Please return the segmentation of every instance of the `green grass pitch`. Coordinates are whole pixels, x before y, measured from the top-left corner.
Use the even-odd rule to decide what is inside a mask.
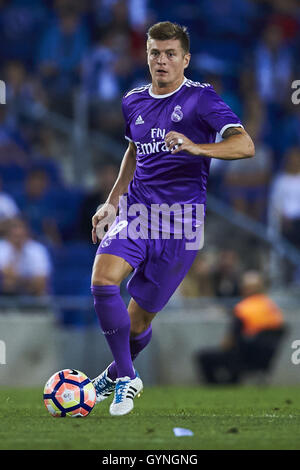
[[[0,393],[0,449],[54,449],[157,450],[173,450],[270,449],[300,449],[300,387],[241,387],[229,388],[179,387],[146,387],[141,397],[135,400],[135,407],[132,413],[123,417],[111,417],[108,410],[111,398],[96,406],[87,418],[53,418],[45,408],[42,398],[42,389],[23,389],[1,388]],[[176,437],[173,432],[173,427],[183,427],[193,431],[194,436]]]

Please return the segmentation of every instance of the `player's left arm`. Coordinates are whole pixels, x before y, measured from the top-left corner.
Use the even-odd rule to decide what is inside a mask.
[[[255,146],[249,134],[241,127],[229,127],[224,131],[222,136],[223,140],[217,143],[203,144],[197,144],[193,142],[188,138],[182,134],[174,131],[169,132],[165,137],[165,141],[172,154],[175,154],[181,151],[185,151],[193,155],[196,155],[226,160],[233,160],[253,157],[255,153]]]

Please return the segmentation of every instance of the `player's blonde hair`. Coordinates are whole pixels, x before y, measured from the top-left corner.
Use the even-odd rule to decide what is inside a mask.
[[[147,40],[151,39],[160,40],[178,39],[185,54],[189,53],[190,47],[190,41],[188,32],[186,27],[178,24],[167,21],[161,22],[155,24],[150,27],[147,33]]]

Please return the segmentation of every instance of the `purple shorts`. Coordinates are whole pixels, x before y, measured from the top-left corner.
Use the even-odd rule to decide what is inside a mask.
[[[131,265],[134,270],[134,274],[126,285],[129,293],[141,308],[151,313],[156,313],[163,309],[189,270],[197,254],[197,249],[186,249],[186,239],[175,239],[174,237],[169,239],[153,239],[149,238],[145,239],[134,239],[129,236],[122,238],[122,234],[126,227],[113,237],[111,235],[113,229],[118,225],[119,221],[118,216],[111,228],[106,234],[98,247],[97,254],[110,254],[121,257]]]

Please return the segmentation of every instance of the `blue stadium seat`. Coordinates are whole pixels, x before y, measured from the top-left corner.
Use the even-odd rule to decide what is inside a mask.
[[[9,193],[13,195],[17,191],[23,186],[26,174],[26,169],[19,165],[12,163],[8,165],[0,165],[0,175],[4,191]]]
[[[89,295],[90,289],[91,272],[96,250],[92,244],[81,242],[73,242],[67,244],[61,248],[52,249],[52,254],[54,266],[53,285],[54,294],[59,295]]]
[[[77,297],[83,297],[90,298],[91,304],[85,309],[80,308],[76,309],[67,307],[60,310],[59,317],[59,321],[64,325],[80,327],[92,324],[97,321],[92,305],[92,298],[90,290],[91,282],[91,275],[92,267],[96,250],[92,244],[81,242],[73,242],[67,244],[61,248],[52,249],[52,257],[54,266],[54,270],[52,278],[52,291],[54,295],[66,297],[72,296]]]

